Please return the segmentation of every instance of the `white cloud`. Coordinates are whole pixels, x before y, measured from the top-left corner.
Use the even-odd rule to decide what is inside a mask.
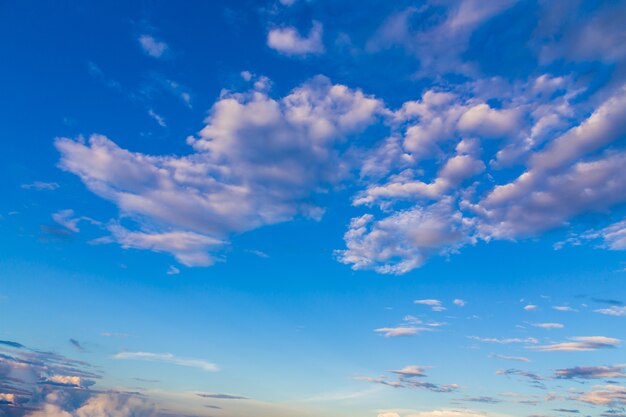
[[[528,348],[545,352],[564,351],[587,351],[610,348],[615,348],[620,344],[620,340],[618,339],[602,336],[586,336],[584,337],[576,337],[570,338],[571,342],[567,342],[538,346],[532,346]]]
[[[25,184],[21,184],[21,188],[31,190],[43,191],[41,190],[52,191],[57,189],[61,186],[57,183],[53,182],[33,181],[35,182]]]
[[[463,307],[466,305],[466,301],[465,301],[461,299],[454,299],[453,302],[456,306]]]
[[[504,344],[519,343],[530,344],[534,344],[539,343],[537,339],[532,337],[524,338],[487,338],[475,336],[468,336],[469,339],[476,340],[482,342],[493,343]]]
[[[323,31],[323,27],[320,22],[314,21],[311,29],[306,37],[302,37],[294,27],[277,28],[269,31],[267,39],[267,43],[269,47],[285,54],[292,55],[297,55],[318,54],[324,52],[324,47],[322,39]]]
[[[597,313],[598,313],[611,316],[626,316],[626,306],[612,306],[607,308],[593,310]]]
[[[133,352],[121,352],[112,356],[116,359],[135,360],[166,363],[182,366],[196,368],[204,371],[213,372],[218,370],[217,365],[207,361],[199,359],[186,358],[178,357],[170,353]]]
[[[526,311],[533,311],[538,309],[538,306],[530,304],[525,306],[522,308]]]
[[[447,309],[441,304],[443,303],[439,300],[431,299],[424,299],[420,300],[414,300],[414,304],[430,306],[433,311],[443,311]]]
[[[161,58],[167,53],[169,49],[168,45],[164,42],[158,40],[152,36],[147,34],[143,34],[139,36],[138,41],[141,47],[146,54],[152,57],[157,58]]]
[[[412,336],[417,334],[420,332],[427,331],[430,329],[411,326],[400,326],[396,327],[386,327],[373,330],[378,333],[382,333],[386,337],[391,337]]]
[[[452,253],[469,239],[465,230],[466,222],[460,212],[456,211],[449,200],[445,200],[425,208],[418,207],[394,214],[381,220],[376,220],[369,214],[352,220],[344,238],[346,242],[347,250],[336,251],[340,262],[352,265],[352,269],[373,269],[381,273],[402,274],[422,265],[429,257],[438,254],[443,255]]]
[[[561,329],[565,327],[563,324],[559,323],[532,323],[531,325],[535,327],[546,329]]]
[[[209,252],[220,249],[231,234],[247,231],[265,225],[286,221],[298,216],[319,219],[324,209],[311,203],[311,196],[331,188],[346,176],[349,167],[338,148],[345,145],[349,136],[361,131],[373,122],[382,105],[378,100],[342,85],[333,85],[325,77],[316,77],[279,100],[271,99],[265,92],[254,90],[247,93],[225,93],[213,107],[205,126],[197,136],[187,140],[196,152],[186,156],[154,156],[123,149],[104,136],[92,135],[89,140],[60,138],[54,143],[61,154],[60,168],[78,175],[89,189],[101,197],[114,202],[122,214],[139,224],[140,230],[129,230],[116,223],[109,227],[113,239],[128,248],[138,248],[171,253],[182,263],[188,265],[209,265],[216,260]]]

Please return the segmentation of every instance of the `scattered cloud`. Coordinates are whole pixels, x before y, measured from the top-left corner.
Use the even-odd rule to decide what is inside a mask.
[[[271,48],[279,52],[289,55],[300,55],[317,54],[325,52],[322,38],[323,34],[323,27],[321,23],[317,21],[313,21],[310,31],[306,37],[302,37],[294,27],[287,27],[271,29],[268,34],[267,41],[267,45]]]
[[[532,326],[544,329],[562,329],[566,326],[560,323],[531,323]]]
[[[567,342],[545,345],[527,347],[529,348],[544,352],[565,351],[588,351],[600,349],[615,348],[620,344],[620,340],[618,339],[602,336],[586,336],[584,337],[574,337],[570,338],[571,342]]]
[[[165,42],[157,40],[154,36],[147,34],[143,34],[138,37],[138,41],[144,53],[154,58],[162,58],[168,53],[169,49],[168,45]]]
[[[599,309],[593,310],[597,313],[604,314],[602,315],[617,316],[626,316],[626,306],[610,306],[612,307],[601,309]]]
[[[626,365],[622,364],[623,365],[603,366],[580,366],[569,368],[557,369],[555,372],[555,377],[561,379],[603,379],[622,378],[626,378]]]
[[[134,360],[156,362],[166,363],[181,366],[197,368],[198,369],[209,372],[213,372],[218,370],[217,365],[207,361],[199,359],[186,358],[178,357],[170,353],[133,352],[121,352],[114,355],[112,358],[124,360]]]
[[[53,191],[61,187],[60,186],[59,184],[55,182],[54,182],[35,181],[31,183],[21,184],[21,188],[29,190],[46,191]]]

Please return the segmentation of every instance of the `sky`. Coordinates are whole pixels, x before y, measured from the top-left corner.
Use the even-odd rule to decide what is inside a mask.
[[[65,1],[0,0],[0,315],[0,417],[505,417],[626,416],[626,0],[469,0],[377,1],[373,0]]]

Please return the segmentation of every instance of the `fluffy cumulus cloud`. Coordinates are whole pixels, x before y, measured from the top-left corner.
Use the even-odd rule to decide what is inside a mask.
[[[125,247],[171,253],[183,265],[209,265],[220,259],[219,252],[233,234],[301,217],[319,219],[325,209],[314,202],[317,194],[334,189],[342,181],[352,186],[352,203],[358,214],[346,221],[345,246],[334,252],[338,260],[356,270],[372,270],[386,274],[403,274],[421,266],[434,256],[452,256],[465,246],[497,239],[515,240],[574,225],[579,218],[590,213],[609,213],[626,203],[626,180],[621,171],[626,162],[623,138],[626,133],[626,87],[624,83],[626,56],[620,44],[625,29],[611,16],[623,16],[622,6],[603,4],[586,9],[576,2],[558,7],[545,2],[533,6],[538,18],[518,35],[538,65],[520,66],[520,73],[493,75],[480,65],[490,60],[470,45],[484,38],[484,28],[500,31],[507,12],[521,5],[514,1],[487,2],[468,0],[457,2],[427,2],[421,7],[400,8],[386,17],[364,42],[359,53],[376,55],[400,46],[419,62],[419,70],[412,77],[427,81],[390,107],[383,100],[317,76],[277,99],[268,92],[271,81],[244,71],[241,76],[256,87],[244,93],[225,91],[211,108],[204,129],[187,140],[193,151],[184,156],[153,155],[125,149],[106,137],[93,134],[88,140],[60,138],[55,143],[61,154],[60,167],[79,176],[91,191],[119,206],[122,220],[108,224],[109,238]],[[323,23],[313,20],[307,33],[289,25],[272,27],[267,36],[268,47],[287,55],[311,55],[325,52]],[[577,242],[599,238],[607,249],[625,249],[623,220],[579,236]],[[617,68],[609,80],[581,81],[581,59]],[[152,37],[141,42],[147,54],[160,57],[168,47]],[[358,136],[370,125],[376,125],[362,142]],[[594,39],[603,39],[602,47],[592,47]],[[294,8],[278,7],[279,12],[292,12]]]
[[[94,135],[87,140],[63,138],[56,139],[56,146],[61,154],[60,168],[78,175],[88,188],[101,197],[114,202],[124,217],[138,226],[132,230],[116,222],[109,224],[110,237],[101,241],[115,241],[127,248],[139,248],[171,253],[182,263],[191,266],[212,264],[215,259],[212,254],[225,244],[230,234],[284,221],[300,216],[317,219],[322,215],[324,209],[310,202],[314,194],[331,188],[348,174],[350,166],[341,155],[350,147],[349,137],[361,131],[373,122],[382,105],[380,101],[342,85],[333,84],[325,77],[316,77],[280,99],[271,98],[265,91],[266,83],[258,79],[256,88],[246,93],[226,93],[214,104],[205,126],[196,137],[187,138],[194,151],[188,156],[155,156],[123,149],[106,136]]]
[[[320,22],[314,21],[310,30],[306,36],[301,36],[297,29],[293,27],[276,28],[269,31],[267,39],[267,45],[271,48],[281,53],[289,55],[297,55],[318,54],[324,52],[324,47],[322,38],[323,32],[323,27]]]

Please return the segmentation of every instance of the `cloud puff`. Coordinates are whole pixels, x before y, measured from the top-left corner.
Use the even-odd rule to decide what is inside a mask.
[[[294,27],[277,28],[269,31],[267,39],[267,45],[271,48],[288,55],[297,55],[318,54],[324,52],[324,47],[322,38],[323,32],[323,27],[320,22],[314,21],[311,29],[306,37],[302,37]]]
[[[378,328],[373,331],[378,333],[382,333],[386,337],[391,337],[412,336],[424,331],[429,331],[429,329],[420,327],[408,326],[400,326],[396,327],[388,327]]]
[[[565,327],[563,324],[559,323],[532,323],[531,326],[536,327],[544,329],[561,329]]]
[[[104,136],[94,135],[87,140],[60,138],[54,143],[61,154],[60,168],[78,175],[92,192],[116,204],[123,215],[138,224],[139,230],[131,230],[117,223],[110,224],[111,239],[128,248],[139,248],[171,253],[182,263],[190,266],[211,264],[215,259],[211,252],[222,246],[230,234],[247,231],[263,225],[282,222],[300,216],[319,219],[324,209],[309,202],[312,195],[328,189],[347,175],[348,167],[341,157],[341,147],[346,147],[347,137],[361,131],[372,123],[381,106],[379,101],[342,85],[333,85],[325,77],[316,77],[279,100],[272,99],[263,91],[255,90],[245,93],[225,93],[213,107],[206,125],[197,136],[187,140],[196,152],[182,157],[148,155],[123,149]]]
[[[546,352],[563,351],[587,351],[600,349],[615,348],[620,344],[620,340],[618,339],[602,336],[588,336],[584,337],[574,337],[569,339],[573,341],[546,345],[538,346],[532,346],[528,348]]]
[[[611,306],[611,307],[603,309],[599,309],[593,310],[597,313],[613,316],[626,316],[626,306]]]
[[[153,35],[143,34],[139,36],[138,41],[143,51],[148,55],[154,58],[161,58],[168,52],[169,48],[165,42],[157,40]]]
[[[145,361],[167,363],[181,366],[197,368],[204,371],[213,372],[218,370],[218,366],[213,363],[200,359],[186,358],[178,357],[170,353],[133,352],[121,352],[112,356],[116,359],[136,360]]]
[[[418,207],[397,213],[381,220],[376,220],[369,214],[352,220],[344,238],[348,249],[337,251],[338,259],[343,263],[350,264],[354,270],[373,269],[381,273],[402,274],[422,265],[431,256],[437,254],[443,255],[452,253],[468,240],[465,230],[465,223],[461,214],[453,208],[452,201],[445,200],[426,208]]]

